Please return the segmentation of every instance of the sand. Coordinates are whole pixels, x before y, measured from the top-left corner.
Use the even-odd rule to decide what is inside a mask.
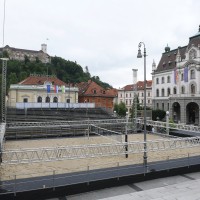
[[[137,154],[132,154],[127,158],[123,155],[117,156],[94,158],[89,158],[73,160],[69,160],[49,162],[45,162],[26,164],[4,165],[0,165],[0,176],[1,180],[7,180],[17,178],[23,178],[55,174],[68,173],[78,171],[82,171],[110,167],[141,163],[143,162],[143,153],[139,153]],[[4,146],[5,150],[27,148],[51,147],[62,146],[76,145],[91,144],[110,143],[114,143],[116,139],[124,141],[124,137],[122,138],[118,136],[116,137],[114,136],[109,139],[106,137],[97,136],[99,137],[89,137],[61,138],[42,139],[26,140],[22,140],[6,141]],[[200,147],[195,147],[191,148],[179,149],[164,151],[160,151],[152,152],[148,153],[148,162],[160,160],[164,160],[173,159],[181,157],[185,157],[200,154]],[[131,141],[143,141],[143,134],[132,134],[127,138]],[[147,134],[147,140],[152,140],[163,139],[163,137],[159,135]]]

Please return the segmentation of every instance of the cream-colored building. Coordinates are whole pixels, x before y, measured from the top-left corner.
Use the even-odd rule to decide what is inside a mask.
[[[61,108],[70,107],[68,106],[72,107],[76,106],[72,104],[78,104],[78,88],[73,86],[71,85],[73,84],[67,84],[55,77],[51,76],[31,75],[26,79],[17,84],[11,84],[10,87],[8,95],[8,107],[17,108],[41,108],[39,107],[45,108],[52,107],[50,108],[57,107]]]

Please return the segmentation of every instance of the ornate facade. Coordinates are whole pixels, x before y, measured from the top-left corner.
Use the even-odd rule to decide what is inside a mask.
[[[159,63],[157,67],[153,62],[152,69],[152,79],[153,83],[152,88],[152,95],[153,109],[161,109],[169,112],[171,117],[175,122],[180,123],[199,125],[200,123],[200,84],[200,26],[198,33],[193,36],[189,38],[189,42],[188,45],[172,50],[167,46],[164,53],[162,55]]]

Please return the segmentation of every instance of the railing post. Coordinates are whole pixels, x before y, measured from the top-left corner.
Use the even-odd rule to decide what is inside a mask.
[[[53,170],[53,191],[55,191],[55,170]]]
[[[14,175],[14,196],[16,196],[16,188],[17,190],[16,185],[16,175]]]

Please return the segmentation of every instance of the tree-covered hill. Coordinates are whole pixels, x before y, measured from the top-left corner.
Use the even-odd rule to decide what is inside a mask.
[[[113,88],[109,84],[101,81],[98,76],[91,76],[89,72],[88,67],[84,67],[87,69],[86,70],[85,72],[82,67],[78,64],[75,62],[63,59],[63,58],[54,56],[56,57],[51,57],[51,63],[43,63],[38,59],[35,60],[37,61],[31,62],[26,56],[24,61],[13,60],[9,60],[7,63],[7,88],[9,88],[10,84],[15,84],[23,80],[31,74],[40,74],[47,75],[45,74],[52,75],[56,75],[58,78],[67,83],[78,83],[83,81],[87,81],[90,79],[94,81],[106,89],[107,88]],[[0,77],[1,79],[2,67],[2,63],[0,60]],[[4,52],[4,57],[9,57],[7,52]]]

